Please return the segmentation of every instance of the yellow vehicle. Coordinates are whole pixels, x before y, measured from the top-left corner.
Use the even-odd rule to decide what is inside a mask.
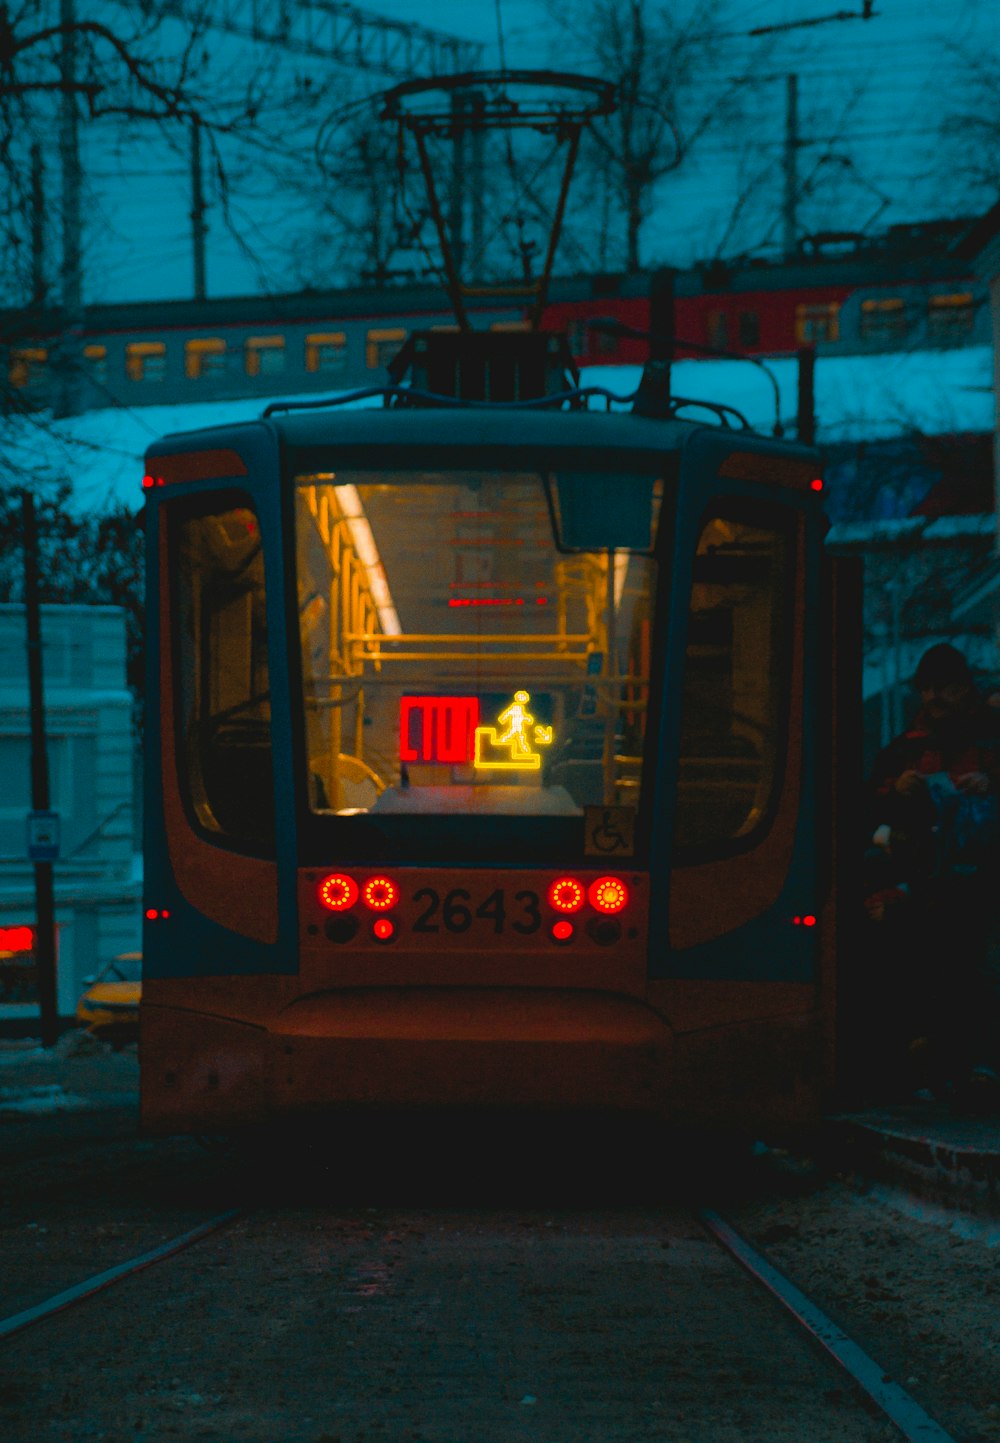
[[[94,1035],[118,1047],[137,1040],[141,983],[142,952],[130,952],[117,955],[95,977],[86,980],[87,988],[77,1004],[76,1013],[78,1024]]]

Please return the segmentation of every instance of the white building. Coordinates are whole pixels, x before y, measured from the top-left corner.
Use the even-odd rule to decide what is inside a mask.
[[[49,605],[42,606],[44,691],[48,739],[51,808],[60,814],[61,850],[54,867],[59,1015],[72,1016],[85,979],[120,952],[139,949],[141,934],[141,880],[134,812],[135,746],[132,721],[132,699],[125,682],[125,620],[123,610],[113,606]],[[26,815],[31,808],[31,766],[25,614],[23,606],[0,604],[0,1027],[38,1017],[28,929],[35,924],[34,872],[27,855]]]

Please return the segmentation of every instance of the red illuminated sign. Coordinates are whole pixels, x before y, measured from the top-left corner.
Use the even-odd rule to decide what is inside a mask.
[[[32,951],[34,946],[34,929],[28,925],[13,925],[0,927],[0,951],[15,953]]]
[[[469,763],[473,754],[473,740],[479,721],[479,701],[477,697],[443,696],[403,696],[400,701],[400,761],[464,765]]]

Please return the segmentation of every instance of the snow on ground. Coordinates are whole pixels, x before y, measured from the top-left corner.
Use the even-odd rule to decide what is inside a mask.
[[[90,1106],[86,1099],[68,1092],[58,1084],[30,1086],[18,1089],[0,1088],[0,1116],[29,1114],[35,1115],[86,1109]]]
[[[891,438],[915,430],[927,434],[990,431],[993,427],[992,365],[990,347],[978,347],[874,356],[820,358],[815,371],[818,443]],[[116,503],[139,506],[144,450],[161,435],[258,418],[269,402],[261,398],[100,410],[53,422],[36,415],[0,420],[0,440],[10,465],[50,480],[70,479],[76,504],[84,512],[101,511]],[[761,368],[743,361],[681,360],[673,366],[672,385],[676,395],[707,398],[737,408],[757,430],[770,435],[775,419],[774,390]],[[765,361],[779,385],[781,419],[787,435],[794,435],[798,363],[790,357]],[[625,397],[637,388],[641,371],[639,366],[585,367],[581,383],[602,386]]]

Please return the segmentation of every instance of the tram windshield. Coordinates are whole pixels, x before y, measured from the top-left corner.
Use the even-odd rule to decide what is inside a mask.
[[[470,470],[317,473],[296,477],[297,577],[310,805],[313,814],[341,817],[446,816],[581,818],[589,806],[636,809],[642,785],[656,563],[653,557],[663,484],[654,474],[547,474]]]

